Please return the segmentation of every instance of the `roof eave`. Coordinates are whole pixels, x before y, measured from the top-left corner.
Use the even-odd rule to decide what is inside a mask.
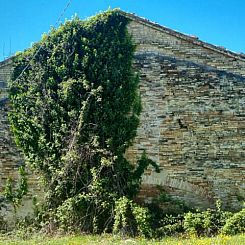
[[[137,16],[137,15],[119,10],[120,14],[124,15],[126,17],[131,20],[133,20],[148,26],[159,31],[163,32],[181,39],[194,44],[195,45],[203,47],[208,49],[222,54],[229,57],[233,58],[237,60],[245,61],[245,55],[233,52],[224,48],[202,41],[195,37],[190,37],[192,36],[188,35],[182,33],[163,26],[157,23],[151,21],[147,19],[140,17]]]

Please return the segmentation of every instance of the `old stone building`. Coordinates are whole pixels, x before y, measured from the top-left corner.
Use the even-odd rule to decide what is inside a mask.
[[[157,173],[149,169],[143,179],[143,189],[141,193],[147,200],[155,194],[156,186],[161,186],[173,196],[184,200],[189,204],[203,207],[212,206],[217,199],[221,199],[228,207],[237,208],[245,198],[245,56],[237,54],[210,44],[200,41],[198,38],[182,34],[131,14],[120,12],[131,20],[128,29],[136,45],[135,60],[134,65],[140,76],[140,91],[143,109],[141,114],[140,123],[134,144],[127,152],[127,157],[135,161],[145,149],[150,158],[159,164],[161,172]],[[4,178],[11,172],[13,167],[18,166],[22,161],[10,139],[9,127],[7,121],[6,93],[5,84],[10,73],[11,59],[0,63],[0,85],[1,89],[0,106],[0,186],[4,182]]]
[[[23,162],[23,160],[18,151],[11,136],[8,120],[8,111],[7,88],[7,81],[9,78],[11,70],[11,65],[12,63],[10,58],[0,63],[0,188],[4,184],[7,178],[11,176],[14,178],[16,177],[18,168]]]

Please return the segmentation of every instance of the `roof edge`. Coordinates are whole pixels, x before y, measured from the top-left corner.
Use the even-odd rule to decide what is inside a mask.
[[[11,56],[6,59],[2,61],[0,61],[0,66],[3,66],[8,64],[12,62],[13,56]]]
[[[229,50],[225,48],[208,43],[198,39],[197,37],[185,34],[161,25],[157,23],[143,17],[140,17],[133,13],[126,12],[120,9],[117,9],[118,13],[126,17],[131,20],[133,20],[148,26],[159,31],[163,32],[181,39],[191,43],[195,45],[203,47],[213,51],[238,60],[245,62],[245,54],[240,54]],[[0,66],[7,64],[12,62],[13,56],[12,56],[2,61],[0,61]]]
[[[168,34],[176,37],[199,46],[203,47],[222,54],[229,57],[245,62],[245,55],[237,53],[221,47],[205,42],[200,40],[196,37],[193,37],[189,35],[173,30],[167,27],[166,27],[142,17],[140,17],[132,13],[130,13],[120,10],[118,10],[120,14],[121,14],[131,20],[133,20],[142,23],[155,29]]]

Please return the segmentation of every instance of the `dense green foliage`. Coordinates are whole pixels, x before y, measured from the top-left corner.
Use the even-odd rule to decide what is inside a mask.
[[[233,235],[243,233],[245,233],[245,208],[244,208],[239,212],[235,213],[233,216],[228,219],[222,229],[222,233],[228,235]]]
[[[22,199],[27,193],[28,189],[27,178],[27,174],[24,167],[22,166],[20,167],[19,168],[19,179],[17,183],[14,183],[14,182],[13,178],[8,177],[4,190],[3,195],[5,199],[8,203],[11,203],[14,209],[15,214],[16,212],[18,207],[21,203]]]
[[[216,208],[214,209],[208,209],[204,211],[190,212],[186,213],[184,217],[184,223],[183,225],[185,230],[190,233],[195,234],[199,236],[201,235],[210,236],[216,235],[220,233],[221,229],[226,223],[228,219],[232,216],[232,213],[227,211],[223,211],[221,208],[221,202],[217,200],[216,204]]]
[[[115,220],[113,228],[114,233],[120,233],[123,235],[128,234],[132,235],[137,234],[144,236],[151,237],[152,235],[152,230],[150,226],[150,217],[149,213],[147,209],[136,204],[131,200],[125,197],[123,197],[118,200],[117,201],[115,207]]]
[[[244,210],[237,213],[233,213],[222,209],[222,204],[220,200],[217,200],[215,208],[210,208],[201,211],[186,207],[186,205],[178,200],[175,200],[163,192],[149,205],[150,216],[151,218],[150,224],[151,222],[152,233],[154,237],[174,236],[178,236],[182,234],[201,237],[215,236],[219,234],[232,235],[244,233]]]
[[[53,30],[32,47],[14,58],[14,69],[10,85],[10,97],[12,108],[10,115],[10,120],[17,144],[21,147],[25,155],[26,161],[32,168],[42,176],[46,187],[45,207],[49,212],[48,223],[52,219],[56,226],[68,229],[72,226],[87,231],[97,232],[113,229],[115,201],[124,196],[132,200],[138,190],[144,170],[149,164],[153,164],[144,153],[137,164],[131,164],[123,155],[135,136],[139,121],[138,117],[141,109],[139,96],[137,91],[138,85],[138,77],[132,70],[132,62],[134,47],[126,28],[128,19],[114,10],[96,16],[86,21],[82,21],[76,18]],[[27,64],[25,71],[21,73]]]

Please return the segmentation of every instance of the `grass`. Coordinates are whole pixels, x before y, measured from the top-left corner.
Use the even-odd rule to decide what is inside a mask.
[[[90,235],[74,236],[59,236],[55,237],[41,236],[32,236],[31,238],[24,240],[22,238],[7,236],[0,236],[0,245],[4,244],[5,245],[37,245],[41,244],[50,245],[91,245],[114,245],[118,244],[137,245],[245,245],[245,234],[241,235],[233,236],[219,236],[212,238],[195,238],[195,237],[187,239],[175,238],[166,238],[159,241],[153,240],[148,240],[141,238],[127,238],[123,239],[118,237],[109,235],[95,236]]]

